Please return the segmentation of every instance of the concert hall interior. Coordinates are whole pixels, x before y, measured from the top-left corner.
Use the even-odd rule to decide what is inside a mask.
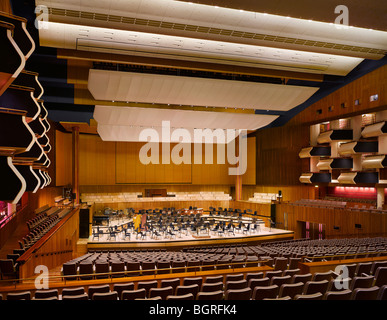
[[[23,1],[3,0],[0,4],[0,177],[0,300],[387,300],[387,56],[386,2],[374,0],[316,1],[189,0],[68,1],[48,0]]]

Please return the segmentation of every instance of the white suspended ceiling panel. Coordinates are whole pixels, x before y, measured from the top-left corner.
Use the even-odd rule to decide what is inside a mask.
[[[140,133],[147,129],[151,129],[157,133],[161,141],[163,127],[169,129],[171,136],[175,129],[187,129],[193,141],[194,133],[193,129],[210,129],[208,130],[203,130],[203,134],[216,135],[219,130],[223,130],[226,143],[234,139],[232,136],[227,134],[227,129],[235,130],[237,136],[240,130],[256,130],[268,125],[279,116],[221,112],[165,109],[147,108],[105,106],[96,105],[94,112],[94,118],[98,124],[97,130],[102,140],[109,141],[139,141]]]
[[[315,52],[346,54],[371,59],[380,59],[384,54],[378,51],[382,49],[387,50],[387,33],[380,31],[362,28],[337,26],[333,23],[336,16],[332,10],[332,23],[327,23],[263,13],[240,10],[172,0],[136,0],[124,1],[102,0],[88,1],[76,0],[72,1],[44,0],[37,0],[36,5],[46,5],[49,9],[52,17],[61,22],[86,25],[90,23],[122,29],[141,30],[145,29],[172,34],[189,34],[193,36],[196,32],[197,37],[217,39],[224,41],[228,38],[235,38],[231,41],[251,41],[267,46],[272,46],[302,50],[306,47]]]
[[[287,111],[302,103],[312,96],[319,89],[312,87],[292,86],[262,83],[190,77],[127,72],[112,71],[89,69],[88,88],[95,100],[121,101],[168,104],[235,108],[258,109]]]
[[[97,52],[111,53],[192,61],[228,64],[281,70],[345,76],[357,66],[364,59],[345,56],[269,47],[196,38],[175,36],[153,33],[106,28],[51,22],[40,22],[39,27],[40,45],[51,47]]]

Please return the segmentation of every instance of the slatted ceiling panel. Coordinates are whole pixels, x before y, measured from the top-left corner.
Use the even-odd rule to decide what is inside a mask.
[[[50,21],[65,21],[69,24],[79,17],[72,18],[71,10],[83,10],[79,13],[82,17],[82,12],[88,11],[93,14],[90,19],[94,18],[96,12],[105,21],[97,21],[102,25],[116,21],[120,21],[131,24],[130,28],[147,26],[160,27],[176,34],[180,30],[211,34],[217,34],[242,37],[246,34],[254,34],[256,38],[279,38],[278,42],[286,42],[280,39],[287,39],[286,43],[299,43],[303,46],[305,42],[310,42],[315,47],[324,47],[329,48],[358,46],[361,44],[366,47],[357,51],[370,51],[374,48],[383,47],[383,42],[377,31],[372,31],[365,29],[355,28],[339,30],[332,24],[278,16],[274,15],[267,15],[257,12],[241,12],[227,8],[216,8],[212,6],[205,6],[198,4],[189,4],[178,1],[152,1],[152,8],[144,7],[144,1],[138,2],[134,1],[126,2],[109,2],[109,7],[104,3],[96,3],[92,8],[82,5],[66,4],[55,2],[39,1],[49,7]],[[128,28],[128,26],[117,24],[117,28]],[[68,9],[56,10],[62,6]],[[121,19],[117,17],[123,15]]]
[[[131,101],[149,103],[221,107],[287,111],[304,102],[316,92],[318,88],[311,87],[291,86],[238,81],[175,76],[99,70],[91,69],[89,75],[88,88],[95,100],[122,101]]]

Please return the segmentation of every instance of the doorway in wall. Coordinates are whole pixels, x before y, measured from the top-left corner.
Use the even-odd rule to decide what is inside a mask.
[[[318,223],[305,221],[299,221],[301,228],[301,237],[304,238],[308,238],[314,240],[320,240],[325,239],[325,224]]]

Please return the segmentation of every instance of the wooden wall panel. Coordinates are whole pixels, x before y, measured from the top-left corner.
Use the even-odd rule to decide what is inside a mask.
[[[140,150],[144,143],[139,143],[117,142],[116,145],[116,183],[127,183],[131,184],[134,183],[138,184],[151,183],[191,183],[191,165],[183,163],[178,165],[173,163],[171,160],[169,164],[163,164],[161,155],[162,147],[160,143],[159,148],[159,164],[150,163],[146,165],[142,164],[139,157]],[[175,145],[176,144],[171,144],[171,151]]]
[[[213,144],[213,154],[212,163],[206,163],[206,150],[205,145],[202,145],[202,164],[194,163],[192,165],[192,184],[211,184],[215,185],[222,184],[235,184],[235,176],[229,175],[228,169],[233,166],[229,164],[227,158],[227,147],[224,148],[225,152],[224,156],[225,164],[218,164],[218,160],[220,162],[217,155],[218,149],[217,145]],[[211,162],[209,157],[207,158],[207,162]]]
[[[115,152],[116,146],[115,142],[103,142],[100,137],[95,135],[90,135],[80,134],[79,139],[79,185],[108,185],[115,184]]]
[[[292,124],[296,124],[317,123],[329,120],[343,118],[358,114],[365,113],[383,108],[387,105],[387,65],[384,65],[339,89],[318,101],[294,117],[290,122]],[[378,93],[379,97],[377,101],[370,102],[370,96]],[[355,105],[355,99],[360,99],[360,105]],[[333,109],[331,112],[327,109],[333,105]],[[318,115],[317,110],[321,109],[322,113]],[[340,105],[345,104],[344,108]]]
[[[56,186],[64,186],[72,183],[72,141],[70,133],[64,133],[56,130],[55,138],[56,154],[56,161],[55,165],[56,169]]]
[[[245,185],[255,185],[256,183],[256,137],[248,137],[247,140],[247,169],[246,173],[242,176],[242,184]]]
[[[284,224],[284,212],[287,216],[287,229],[295,231],[295,238],[301,238],[301,232],[299,222],[304,221],[325,224],[325,238],[341,238],[364,237],[387,236],[387,215],[383,214],[375,213],[371,211],[358,211],[345,209],[325,208],[317,207],[295,206],[288,204],[276,204],[276,220],[281,223],[281,228]],[[355,224],[361,224],[361,229],[355,228]],[[338,229],[334,229],[334,225],[340,228]]]
[[[299,177],[302,172],[302,163],[298,155],[302,147],[309,145],[309,127],[305,125],[300,125],[296,126],[290,125],[276,128],[269,128],[256,132],[256,148],[257,152],[256,165],[256,185],[263,186],[275,186],[300,185]]]

